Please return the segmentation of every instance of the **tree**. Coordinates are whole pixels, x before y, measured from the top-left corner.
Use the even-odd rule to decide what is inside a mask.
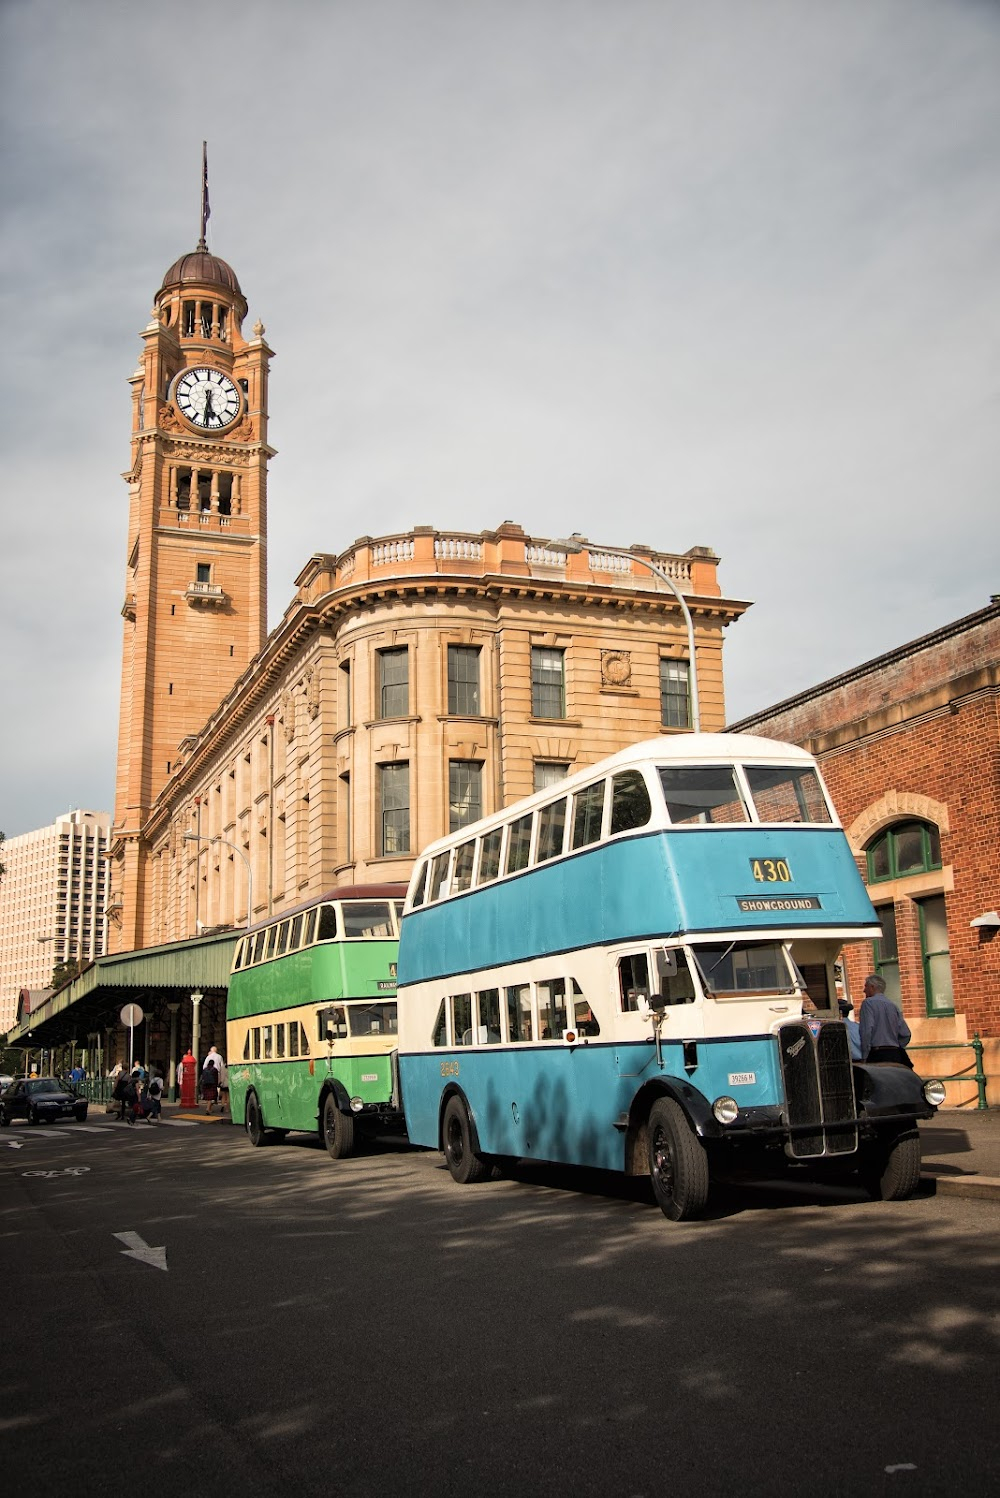
[[[53,989],[57,989],[78,976],[87,964],[84,959],[72,959],[64,961],[60,961],[55,964],[52,973],[49,986]]]

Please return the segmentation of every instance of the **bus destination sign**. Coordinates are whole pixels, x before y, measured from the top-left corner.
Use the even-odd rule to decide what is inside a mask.
[[[818,910],[822,908],[820,897],[809,895],[797,896],[759,896],[737,897],[737,905],[739,910],[744,913],[790,912],[795,911]]]

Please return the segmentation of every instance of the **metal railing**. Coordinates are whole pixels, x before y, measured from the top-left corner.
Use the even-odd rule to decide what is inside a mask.
[[[974,1081],[977,1086],[977,1110],[986,1110],[988,1106],[986,1091],[986,1075],[983,1069],[983,1043],[978,1032],[975,1032],[971,1041],[942,1044],[931,1043],[911,1044],[906,1047],[908,1052],[916,1051],[973,1050],[973,1060],[968,1066],[953,1074],[945,1076],[938,1075],[937,1079],[943,1082]]]

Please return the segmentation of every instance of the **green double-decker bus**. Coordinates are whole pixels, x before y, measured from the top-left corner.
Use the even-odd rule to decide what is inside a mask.
[[[405,885],[346,886],[251,929],[236,945],[227,1004],[227,1047],[231,1114],[255,1147],[293,1131],[316,1132],[334,1160],[350,1155],[365,1134],[403,1126],[398,1087],[396,973],[399,928]]]

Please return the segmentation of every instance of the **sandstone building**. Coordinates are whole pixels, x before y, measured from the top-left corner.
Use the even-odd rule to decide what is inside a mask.
[[[118,771],[111,852],[110,951],[126,951],[264,917],[340,883],[407,878],[414,858],[426,842],[636,740],[690,728],[690,635],[674,590],[683,595],[695,638],[702,729],[719,730],[724,724],[722,632],[748,605],[721,595],[715,553],[698,546],[680,555],[620,542],[566,549],[506,522],[494,530],[443,533],[422,525],[404,534],[360,538],[337,554],[317,554],[305,565],[283,619],[265,640],[269,350],[258,322],[249,341],[241,333],[248,307],[232,268],[207,251],[204,239],[170,267],[157,294],[133,388],[132,451]]]

